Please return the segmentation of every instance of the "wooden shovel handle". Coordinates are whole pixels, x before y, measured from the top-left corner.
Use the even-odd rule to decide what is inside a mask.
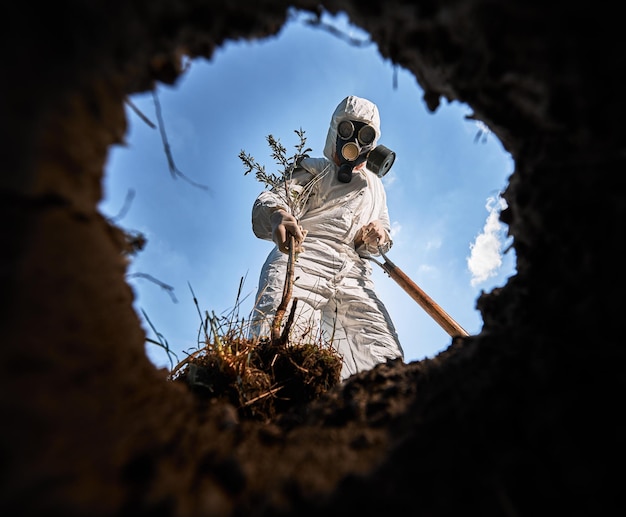
[[[376,262],[389,274],[389,276],[395,281],[452,337],[466,337],[470,335],[417,285],[399,268],[384,255],[385,263]]]

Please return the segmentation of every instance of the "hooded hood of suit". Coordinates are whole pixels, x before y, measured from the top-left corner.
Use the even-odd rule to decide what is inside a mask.
[[[337,134],[338,124],[345,119],[367,123],[373,126],[376,132],[376,136],[372,144],[371,148],[375,148],[377,142],[380,137],[380,118],[377,106],[369,100],[354,96],[349,96],[342,100],[336,108],[331,118],[330,126],[328,131],[323,154],[328,159],[335,162]]]

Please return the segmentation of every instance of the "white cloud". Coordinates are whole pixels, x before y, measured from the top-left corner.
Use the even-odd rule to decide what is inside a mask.
[[[504,228],[499,219],[499,215],[500,211],[507,207],[504,199],[499,196],[497,197],[490,197],[487,199],[486,208],[489,213],[483,229],[483,232],[477,236],[474,242],[470,244],[470,255],[467,259],[467,264],[472,276],[471,285],[475,286],[496,275],[502,264],[502,253],[504,234]]]
[[[390,235],[392,239],[394,239],[398,237],[401,231],[402,227],[400,223],[396,221],[395,221],[391,223]]]

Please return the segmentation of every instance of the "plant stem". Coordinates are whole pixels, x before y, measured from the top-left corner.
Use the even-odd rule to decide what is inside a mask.
[[[286,339],[281,339],[281,334],[280,327],[292,294],[292,290],[294,278],[295,246],[295,240],[293,235],[289,235],[289,250],[288,259],[282,298],[272,322],[271,337],[273,343],[281,345],[285,344],[287,340],[287,334],[284,334]]]

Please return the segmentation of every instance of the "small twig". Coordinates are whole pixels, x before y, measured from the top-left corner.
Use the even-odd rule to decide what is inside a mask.
[[[174,294],[174,288],[158,280],[152,276],[148,274],[142,273],[132,273],[127,275],[128,278],[137,277],[144,278],[151,281],[167,291],[171,298],[174,303],[178,303],[178,302]]]
[[[126,104],[144,121],[147,125],[153,129],[156,129],[157,126],[144,115],[134,103],[127,97],[125,100]]]
[[[250,405],[259,400],[267,397],[276,393],[281,390],[284,386],[279,386],[266,392],[256,397],[245,402],[242,407],[245,407]]]
[[[208,186],[197,183],[185,176],[177,167],[174,162],[170,147],[162,117],[161,107],[158,98],[156,90],[152,91],[152,92],[159,128],[164,149],[167,159],[170,172],[174,180],[178,176],[184,179],[193,185],[204,190],[208,191],[210,190]]]
[[[343,32],[334,26],[321,21],[320,17],[315,15],[303,20],[304,24],[320,28],[356,47],[364,47],[373,43],[371,39],[360,39],[354,38]]]
[[[109,218],[110,222],[115,222],[121,219],[125,216],[129,209],[133,199],[134,199],[135,193],[134,189],[130,189],[127,193],[122,207],[117,215]]]
[[[288,357],[289,362],[297,369],[300,370],[300,371],[308,374],[309,372],[309,370],[299,365],[290,357]]]

